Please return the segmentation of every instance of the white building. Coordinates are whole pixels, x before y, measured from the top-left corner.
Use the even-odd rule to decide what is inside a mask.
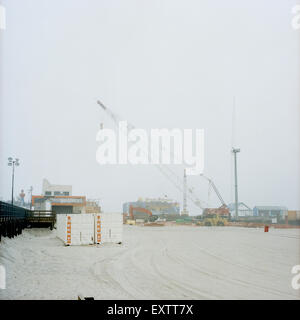
[[[46,196],[71,196],[72,194],[72,186],[70,185],[58,185],[50,184],[48,180],[47,179],[43,179],[42,194]]]

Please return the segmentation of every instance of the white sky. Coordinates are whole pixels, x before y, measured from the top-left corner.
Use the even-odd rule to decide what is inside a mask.
[[[300,113],[300,30],[292,30],[291,23],[293,6],[299,4],[299,0],[221,0],[217,1],[133,0],[120,1],[97,0],[0,0],[6,8],[6,31],[0,30],[0,198],[9,199],[11,190],[11,168],[7,166],[7,157],[20,157],[21,166],[16,169],[15,189],[34,187],[34,194],[40,194],[43,177],[56,184],[73,184],[73,195],[85,195],[89,198],[100,198],[104,210],[121,211],[122,202],[135,200],[139,197],[160,197],[166,195],[181,202],[183,196],[152,166],[99,166],[95,159],[97,145],[95,138],[101,122],[107,127],[112,127],[112,122],[96,105],[97,98],[138,128],[205,128],[205,174],[213,179],[226,202],[233,201],[231,157],[233,96],[236,96],[236,145],[242,149],[238,157],[239,187],[239,199],[249,205],[285,205],[292,209],[300,209]],[[190,177],[189,182],[199,194],[200,199],[208,201],[208,184],[199,177]],[[210,203],[215,206],[219,205],[217,198],[211,194]],[[197,214],[195,207],[190,205],[191,214]],[[182,175],[182,167],[176,167],[178,174]]]

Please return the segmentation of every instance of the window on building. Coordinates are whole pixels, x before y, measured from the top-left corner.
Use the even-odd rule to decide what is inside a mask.
[[[61,195],[61,192],[58,191],[54,191],[54,195],[57,196]]]
[[[63,192],[64,197],[65,196],[69,196],[69,192]]]
[[[45,195],[47,196],[51,196],[52,192],[51,194],[51,191],[45,191]]]

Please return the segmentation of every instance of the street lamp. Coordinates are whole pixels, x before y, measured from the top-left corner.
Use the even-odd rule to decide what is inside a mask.
[[[14,194],[14,174],[15,166],[19,166],[20,165],[19,160],[18,158],[12,159],[14,158],[10,157],[8,159],[8,166],[12,166],[12,198],[11,202],[13,206]]]
[[[30,192],[30,211],[32,208],[32,194],[33,188],[32,185],[28,191]]]

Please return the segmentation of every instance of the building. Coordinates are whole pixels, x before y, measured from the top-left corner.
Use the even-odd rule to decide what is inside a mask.
[[[253,216],[253,209],[252,209],[244,203],[243,202],[239,202],[238,205],[238,216],[241,217],[249,217]],[[231,217],[236,217],[235,207],[235,203],[230,203],[228,206],[228,207],[230,211]]]
[[[72,186],[70,185],[54,185],[50,184],[48,180],[46,179],[43,180],[42,191],[42,195],[49,196],[71,196],[72,194]]]
[[[97,200],[88,200],[86,201],[86,205],[85,212],[88,213],[99,213],[101,212],[101,208]]]
[[[32,205],[35,210],[51,210],[57,214],[62,214],[81,213],[85,213],[86,205],[86,196],[72,196],[72,186],[68,185],[54,185],[50,184],[48,180],[44,179],[42,189],[42,195],[32,195]]]
[[[280,220],[284,220],[287,215],[288,211],[287,207],[281,206],[255,206],[253,209],[253,215],[254,217],[273,218],[277,218]]]
[[[130,205],[131,206],[135,208],[142,208],[151,211],[152,215],[158,215],[167,214],[180,215],[180,207],[179,203],[174,201],[170,199],[164,198],[153,199],[147,198],[145,199],[139,198],[138,201],[132,202],[128,202],[123,204],[123,213],[125,214],[129,214],[130,209]]]
[[[289,224],[296,225],[300,225],[300,211],[294,210],[289,210],[288,213],[288,219],[287,219]]]
[[[57,214],[62,214],[81,213],[85,213],[86,201],[86,196],[42,196],[32,195],[32,207],[36,210],[51,210]]]

